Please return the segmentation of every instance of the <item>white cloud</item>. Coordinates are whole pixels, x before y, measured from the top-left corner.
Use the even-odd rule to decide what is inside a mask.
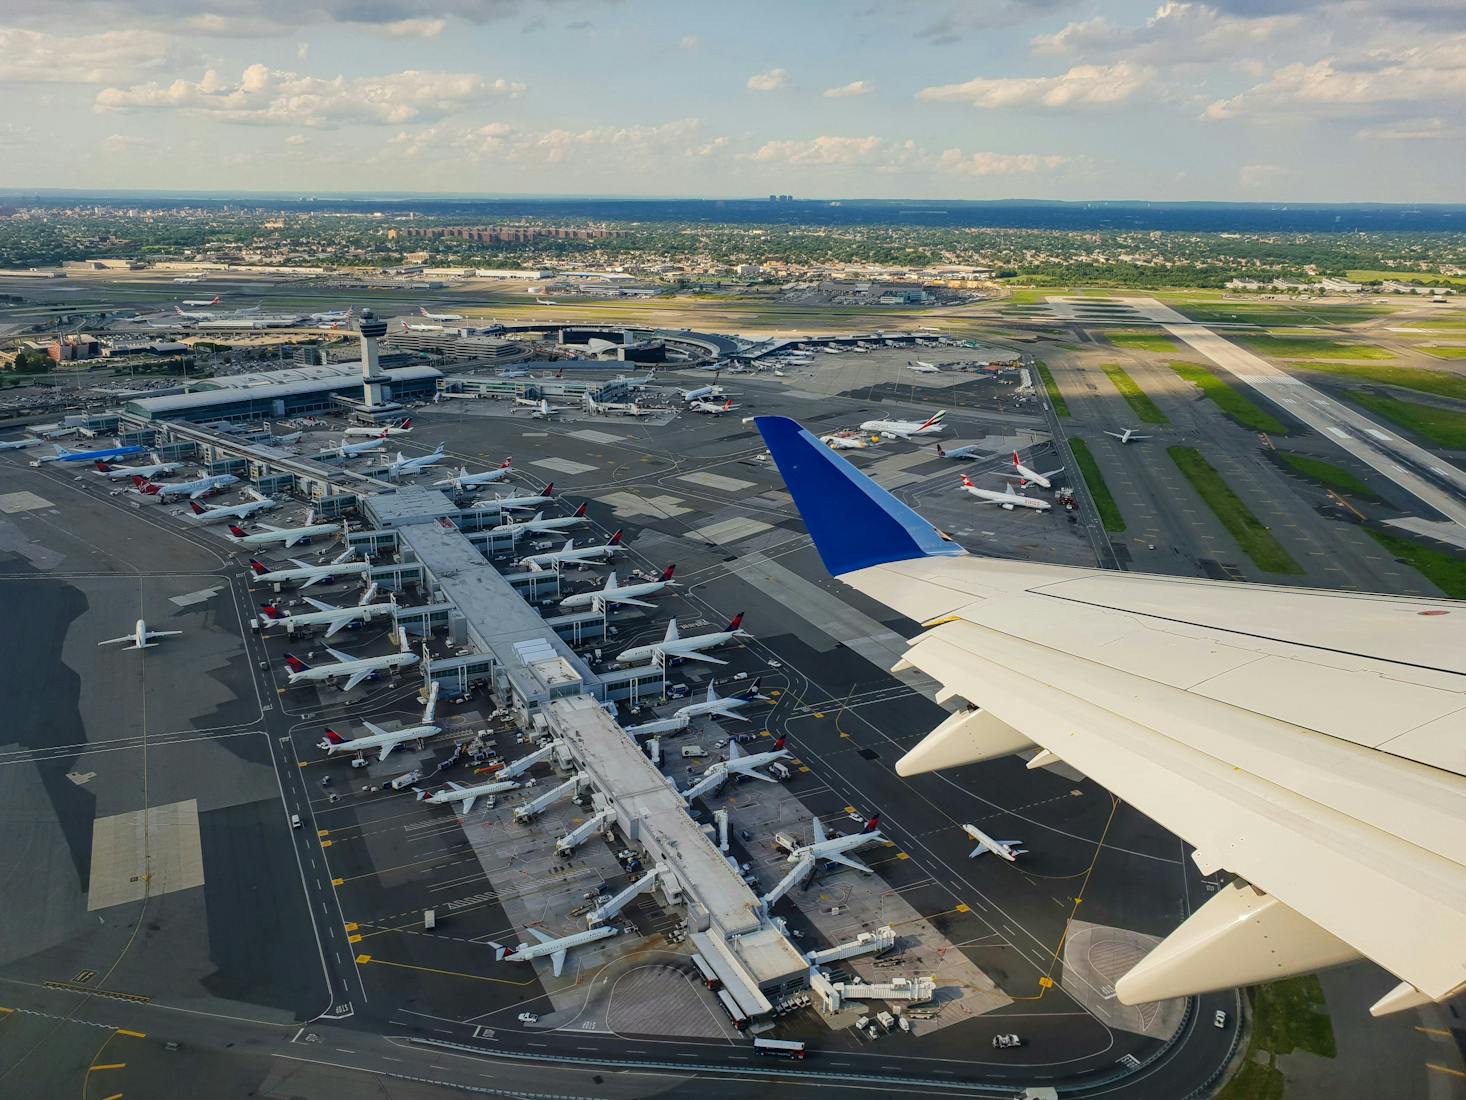
[[[1444,120],[1438,117],[1404,120],[1378,127],[1366,127],[1357,131],[1355,137],[1360,140],[1383,141],[1409,141],[1436,140],[1448,135],[1448,128]]]
[[[439,156],[473,160],[492,158],[498,162],[560,166],[585,154],[600,163],[608,157],[642,161],[665,156],[711,157],[722,153],[731,144],[725,136],[702,142],[702,121],[690,118],[654,125],[610,126],[573,130],[558,128],[543,131],[519,130],[504,122],[495,122],[466,130],[457,124],[441,123],[425,128],[401,131],[389,141],[393,156],[410,157]]]
[[[830,165],[889,164],[893,152],[892,143],[873,135],[864,137],[821,136],[807,140],[779,140],[767,142],[747,158],[753,161],[797,165]]]
[[[192,60],[192,51],[168,36],[151,31],[129,30],[77,35],[53,35],[17,28],[0,28],[0,82],[33,83],[105,83],[141,79],[154,72]]]
[[[1073,164],[1077,159],[1066,155],[1010,154],[991,152],[980,152],[965,154],[955,149],[945,150],[940,159],[939,166],[943,171],[964,175],[980,176],[1033,174],[1052,172]]]
[[[302,41],[297,43],[296,48],[296,54],[297,60],[303,62],[308,59],[310,47],[308,42]]]
[[[152,143],[140,137],[118,133],[114,133],[102,140],[101,145],[103,150],[111,154],[117,154],[135,148],[149,147]]]
[[[1028,175],[1055,171],[1069,166],[1076,158],[1061,155],[1015,154],[992,152],[966,153],[954,147],[933,155],[910,140],[894,141],[871,135],[862,137],[819,136],[811,139],[770,141],[742,159],[763,163],[802,167],[865,168],[879,173],[922,172],[975,176],[1004,175]]]
[[[748,90],[760,92],[769,92],[784,89],[787,85],[787,75],[784,69],[776,68],[749,77],[746,83]]]
[[[1264,163],[1242,165],[1238,171],[1238,182],[1242,188],[1249,191],[1262,189],[1291,174],[1289,170],[1280,165]]]
[[[834,98],[857,97],[872,93],[875,89],[873,84],[862,80],[856,80],[844,85],[827,89],[821,94],[826,98]]]
[[[286,137],[285,141],[287,145],[296,146],[300,146],[306,144],[308,139],[304,134],[296,133]]]
[[[1125,103],[1148,86],[1153,75],[1150,69],[1123,62],[1109,66],[1085,65],[1073,67],[1061,75],[1048,77],[978,78],[959,84],[929,87],[918,92],[917,99],[928,102],[956,102],[969,104],[979,109],[998,109],[1035,107],[1051,109],[1109,107]]]
[[[1303,22],[1299,15],[1274,15],[1242,19],[1224,15],[1208,4],[1167,0],[1146,23],[1137,27],[1120,27],[1102,16],[1070,24],[1054,34],[1041,35],[1031,40],[1034,54],[1080,56],[1090,61],[1119,58],[1162,65],[1233,58],[1240,53],[1249,53],[1294,34]]]
[[[503,80],[487,81],[476,75],[409,70],[384,76],[324,79],[271,69],[259,63],[246,68],[237,83],[226,83],[211,69],[197,82],[178,79],[167,85],[148,83],[125,88],[111,87],[100,90],[95,101],[96,111],[173,110],[236,123],[325,127],[347,124],[398,124],[433,121],[496,97],[517,97],[525,86]]]
[[[679,48],[685,50],[696,50],[700,45],[701,41],[699,36],[695,34],[687,34],[679,42]]]
[[[383,33],[393,38],[434,38],[439,36],[445,28],[447,22],[441,18],[410,18],[382,24],[380,28]]]

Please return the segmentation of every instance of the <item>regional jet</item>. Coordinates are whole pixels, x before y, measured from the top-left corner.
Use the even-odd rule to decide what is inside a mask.
[[[293,581],[303,581],[302,589],[339,576],[367,574],[373,567],[369,561],[354,562],[349,560],[355,553],[355,547],[350,547],[329,563],[312,564],[296,559],[288,559],[297,567],[292,569],[273,569],[254,559],[248,561],[256,582],[263,584],[278,584]]]
[[[460,812],[465,816],[469,814],[478,798],[489,797],[523,786],[520,782],[505,779],[490,781],[472,785],[462,785],[450,780],[446,787],[430,794],[417,788],[418,800],[437,805],[444,805],[461,802]]]
[[[620,584],[614,571],[609,574],[603,587],[599,590],[574,594],[561,600],[560,609],[567,611],[582,607],[592,607],[599,610],[610,604],[616,604],[650,608],[656,606],[638,597],[654,595],[678,584],[672,580],[675,570],[675,564],[668,566],[659,579],[655,581],[625,585]]]
[[[533,944],[521,943],[512,951],[500,944],[489,940],[489,945],[495,950],[495,961],[526,962],[545,956],[551,957],[554,977],[560,976],[569,951],[573,947],[607,938],[618,934],[618,928],[613,925],[602,925],[564,937],[554,938],[534,927],[529,927],[525,930],[539,942]]]
[[[237,525],[231,524],[229,530],[238,545],[253,548],[279,543],[286,550],[302,542],[309,542],[316,536],[344,533],[342,525],[335,523],[316,523],[313,511],[308,514],[305,525],[294,527],[284,528],[262,523],[257,524],[263,531],[247,533]]]
[[[940,435],[944,430],[943,420],[946,414],[943,409],[924,421],[873,420],[862,423],[859,429],[888,437],[909,440],[913,438]]]
[[[402,645],[398,651],[378,656],[358,658],[325,645],[326,652],[334,659],[334,664],[311,666],[292,654],[285,654],[289,685],[317,683],[332,683],[339,679],[345,678],[339,689],[344,692],[351,690],[367,679],[374,678],[384,671],[397,672],[414,666],[420,661],[419,655],[408,648],[405,632],[400,635]]]
[[[860,832],[834,837],[828,837],[818,817],[812,818],[812,843],[798,846],[790,851],[786,862],[792,864],[825,860],[841,864],[866,874],[873,873],[871,868],[848,853],[874,843],[884,843],[886,839],[879,831],[879,814],[870,818]]]
[[[1224,884],[1114,985],[1120,1003],[1132,1005],[1254,984],[1367,958],[1394,975],[1398,983],[1370,1007],[1377,1016],[1449,1001],[1466,993],[1466,855],[1460,843],[1466,812],[1466,763],[1459,734],[1466,709],[1466,604],[1444,598],[1321,591],[992,559],[969,554],[787,417],[763,416],[756,422],[828,570],[856,590],[925,626],[895,668],[923,672],[940,683],[943,697],[973,704],[945,719],[895,765],[901,777],[970,765],[1039,747],[1080,771],[1191,845],[1194,864]]]
[[[99,646],[129,643],[124,645],[124,650],[135,650],[153,647],[157,644],[151,639],[181,635],[183,631],[148,631],[144,620],[140,619],[136,622],[134,631],[130,635],[98,642]]]
[[[354,753],[359,755],[371,749],[378,749],[378,762],[385,760],[394,749],[409,741],[421,742],[442,732],[441,728],[433,723],[437,694],[433,692],[418,724],[393,731],[387,731],[369,721],[362,720],[362,725],[369,731],[366,735],[347,740],[328,726],[324,732],[326,737],[317,746],[330,756],[340,753]]]
[[[978,842],[978,846],[969,853],[969,858],[975,858],[984,854],[991,853],[1010,863],[1016,863],[1018,856],[1028,853],[1020,847],[1023,841],[1019,840],[996,840],[973,825],[965,823],[962,827],[969,838]]]
[[[1136,441],[1153,438],[1149,435],[1141,434],[1136,430],[1127,428],[1119,432],[1107,431],[1104,433],[1119,440],[1121,444],[1127,444]]]
[[[734,776],[745,776],[771,783],[779,782],[774,777],[759,770],[761,766],[792,756],[784,748],[785,740],[781,737],[775,741],[773,750],[745,755],[734,740],[728,743],[728,759],[711,765],[696,782],[681,792],[684,801],[689,802],[710,790],[714,790]]]
[[[627,665],[650,661],[662,661],[670,659],[689,659],[722,666],[729,662],[708,656],[705,651],[725,644],[737,638],[751,637],[740,628],[744,613],[740,611],[722,631],[685,638],[680,635],[675,617],[670,621],[663,640],[657,643],[629,648],[621,652],[615,659],[618,664]]]
[[[994,503],[1009,511],[1019,507],[1039,511],[1048,511],[1052,507],[1048,501],[1016,493],[1011,484],[1006,486],[1003,492],[981,488],[973,484],[967,476],[963,475],[960,489],[968,493],[984,503]]]
[[[1040,473],[1029,468],[1021,463],[1017,450],[1012,453],[1012,464],[1014,473],[1002,475],[1018,481],[1021,488],[1031,482],[1045,489],[1052,489],[1052,478],[1063,471],[1063,467]]]

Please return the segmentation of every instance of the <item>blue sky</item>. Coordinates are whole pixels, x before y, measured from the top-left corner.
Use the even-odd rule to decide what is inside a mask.
[[[0,17],[0,186],[741,196],[785,192],[807,197],[1206,199],[1429,202],[1466,199],[1466,0],[1214,0],[1210,3],[1109,0],[805,0],[793,3],[612,0],[8,0]]]

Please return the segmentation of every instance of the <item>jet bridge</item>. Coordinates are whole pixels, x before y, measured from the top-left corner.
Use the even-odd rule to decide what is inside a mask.
[[[586,917],[588,926],[592,927],[614,918],[636,897],[651,890],[661,876],[667,872],[667,868],[662,864],[658,864],[640,878],[632,882],[600,906],[590,911]]]
[[[513,812],[513,818],[518,823],[527,823],[548,807],[563,798],[571,796],[583,781],[581,776],[577,774],[536,798],[515,808]]]
[[[896,941],[896,935],[892,926],[884,926],[872,932],[862,932],[853,940],[825,949],[810,952],[805,956],[811,965],[821,965],[867,954],[879,954],[892,949]]]
[[[761,908],[766,912],[783,897],[798,885],[813,868],[814,860],[808,856],[800,859],[779,883],[759,899]]]
[[[555,846],[557,854],[566,855],[572,852],[584,841],[604,825],[611,823],[615,816],[613,809],[603,808],[590,816],[581,824],[557,840]]]
[[[730,775],[725,767],[715,764],[706,770],[702,778],[691,786],[680,792],[684,801],[690,803],[696,798],[709,791],[716,789],[729,779]]]
[[[542,761],[547,760],[562,747],[562,743],[557,739],[552,739],[534,751],[522,757],[500,770],[498,775],[504,778],[514,778],[523,774]]]

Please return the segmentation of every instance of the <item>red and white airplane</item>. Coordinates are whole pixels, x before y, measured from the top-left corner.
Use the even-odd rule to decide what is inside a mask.
[[[412,418],[406,418],[400,424],[391,426],[367,426],[359,425],[346,428],[342,434],[346,437],[381,438],[412,434]]]
[[[564,610],[610,604],[619,604],[650,608],[656,606],[637,597],[654,595],[678,584],[672,580],[676,565],[667,566],[659,580],[628,585],[620,585],[615,571],[609,574],[602,589],[595,591],[574,594],[563,599],[559,606]]]
[[[913,438],[940,435],[944,430],[943,421],[946,413],[943,409],[924,421],[874,420],[863,422],[860,426],[860,431],[876,433],[883,436],[908,440]]]
[[[1026,854],[1026,850],[1021,849],[1022,840],[1011,840],[1003,841],[994,839],[972,824],[964,824],[962,828],[969,838],[978,842],[978,846],[969,854],[969,858],[975,858],[983,854],[992,853],[1011,863],[1016,863],[1018,856]]]
[[[1019,507],[1039,511],[1048,511],[1052,507],[1048,501],[1016,493],[1011,485],[1006,486],[1003,492],[981,488],[973,484],[967,476],[963,475],[960,488],[984,503],[992,503],[997,504],[1006,510],[1012,510]]]
[[[722,631],[685,638],[680,635],[676,619],[670,620],[663,641],[647,645],[633,647],[621,652],[615,659],[618,664],[626,665],[655,660],[676,659],[689,659],[711,664],[724,665],[729,662],[708,656],[705,651],[728,643],[736,638],[750,637],[748,633],[740,628],[745,613],[739,612]]]
[[[696,400],[689,403],[688,408],[692,411],[709,415],[722,415],[740,407],[733,404],[731,398],[725,400],[720,404],[715,401],[701,400]]]
[[[1045,489],[1052,489],[1052,478],[1063,471],[1063,467],[1041,473],[1033,470],[1021,463],[1018,453],[1015,449],[1012,453],[1012,462],[1014,473],[1003,475],[1019,482],[1021,488],[1031,482]]]

